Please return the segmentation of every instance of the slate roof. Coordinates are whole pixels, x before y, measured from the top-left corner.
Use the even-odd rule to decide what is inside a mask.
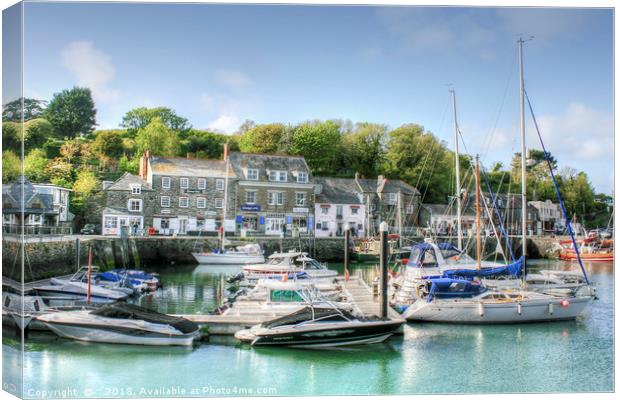
[[[316,203],[343,204],[364,204],[360,199],[358,186],[354,179],[339,178],[315,177],[314,180],[315,183],[321,185],[321,193],[316,195]]]
[[[419,195],[420,193],[416,188],[412,186],[401,180],[386,179],[386,182],[383,189],[382,193],[397,193],[400,189],[403,194],[415,195]],[[376,193],[378,186],[378,179],[358,179],[359,185],[365,193],[369,192]]]
[[[226,164],[224,160],[204,159],[200,159],[194,158],[190,159],[177,157],[166,157],[152,156],[149,160],[149,167],[154,175],[193,177],[226,177]],[[230,167],[229,177],[235,177]]]
[[[231,152],[229,157],[231,166],[237,176],[243,180],[245,177],[245,170],[250,168],[259,170],[259,180],[267,180],[267,170],[281,170],[290,172],[295,171],[305,172],[311,175],[309,168],[305,160],[302,156],[295,156],[267,154],[247,153]],[[288,180],[293,182],[296,178],[289,173]]]
[[[450,204],[428,204],[426,203],[421,206],[428,211],[435,215],[444,216],[456,215],[456,204],[448,205]],[[475,216],[476,214],[475,206],[468,205],[470,206],[463,207],[461,215],[468,216]],[[481,209],[481,215],[483,218],[487,214]]]
[[[23,206],[24,208],[23,212],[31,214],[57,214],[53,207],[53,195],[44,193],[38,193],[34,185],[29,180],[22,176],[12,183],[8,185],[3,185],[2,189],[3,199],[3,212],[10,213],[20,213]],[[38,207],[33,207],[33,205],[41,205]]]
[[[124,175],[107,188],[105,190],[123,191],[127,191],[131,190],[131,184],[138,184],[142,185],[142,190],[148,191],[153,190],[150,184],[139,177],[128,172],[127,171]]]

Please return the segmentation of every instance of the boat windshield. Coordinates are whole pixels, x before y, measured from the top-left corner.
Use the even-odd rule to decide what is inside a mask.
[[[296,291],[292,290],[272,290],[270,293],[270,300],[273,302],[303,302],[304,300],[300,294]]]
[[[335,321],[350,321],[356,319],[348,311],[329,308],[319,308],[305,307],[291,314],[268,321],[261,324],[262,327],[269,328],[279,327],[280,326],[293,325],[317,320],[334,322]]]
[[[270,258],[268,262],[266,263],[269,265],[278,265],[283,263],[284,258],[280,257],[273,257],[275,258]]]
[[[305,269],[312,269],[316,270],[323,269],[323,267],[317,260],[309,258],[305,258],[301,259],[297,259],[295,263],[297,267],[302,267]]]

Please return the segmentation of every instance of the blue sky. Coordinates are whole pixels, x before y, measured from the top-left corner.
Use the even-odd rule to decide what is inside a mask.
[[[613,13],[608,9],[423,8],[419,7],[194,5],[176,4],[55,4],[27,3],[25,7],[24,95],[48,100],[54,92],[77,85],[90,86],[94,93],[100,128],[117,128],[125,111],[138,106],[168,106],[189,119],[194,127],[233,132],[246,118],[261,123],[277,121],[294,123],[311,119],[338,118],[385,123],[393,127],[409,122],[419,123],[452,145],[448,84],[453,84],[457,94],[460,127],[470,152],[479,153],[486,165],[498,160],[508,164],[511,154],[518,149],[518,86],[516,41],[520,34],[536,37],[525,45],[525,80],[549,150],[558,158],[560,165],[586,170],[597,190],[611,193],[613,182]],[[534,133],[530,129],[528,144],[535,148]]]

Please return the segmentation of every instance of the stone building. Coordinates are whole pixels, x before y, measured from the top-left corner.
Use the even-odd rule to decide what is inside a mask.
[[[565,228],[565,221],[559,204],[553,203],[550,199],[545,201],[532,201],[528,202],[528,206],[532,206],[537,210],[538,218],[536,228],[537,234],[554,233],[556,229],[561,229]]]
[[[316,189],[314,213],[316,217],[315,235],[318,237],[326,237],[343,236],[346,223],[350,227],[352,235],[360,237],[365,236],[366,222],[366,206],[363,201],[364,197],[360,191],[359,187],[354,179],[337,178],[328,178],[314,178]]]
[[[69,211],[69,197],[72,190],[47,183],[32,183],[23,176],[13,183],[2,186],[2,197],[3,231],[9,233],[20,233],[22,226],[26,227],[24,233],[69,233],[72,215]]]
[[[154,191],[149,183],[138,176],[126,172],[121,178],[114,182],[105,182],[103,187],[105,207],[102,212],[101,233],[104,235],[120,235],[123,229],[126,229],[128,234],[136,235],[139,234],[144,234],[144,229],[153,225],[154,206],[156,199]]]
[[[235,205],[237,230],[243,234],[253,235],[254,234],[279,235],[284,232],[293,232],[306,233],[313,230],[314,224],[314,201],[313,197],[314,187],[310,171],[305,159],[300,156],[261,154],[255,154],[232,152],[230,156],[230,166],[236,177],[237,192]]]

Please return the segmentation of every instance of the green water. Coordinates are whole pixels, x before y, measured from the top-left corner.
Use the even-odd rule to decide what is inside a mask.
[[[403,334],[379,345],[327,350],[299,350],[284,348],[256,348],[237,344],[232,337],[212,337],[210,341],[191,348],[90,344],[61,339],[46,333],[32,334],[25,345],[23,395],[30,398],[55,397],[107,397],[293,395],[391,394],[613,391],[613,273],[611,264],[591,264],[587,269],[598,288],[599,298],[577,321],[537,324],[493,326],[467,326],[432,324],[408,324]],[[235,269],[186,266],[169,266],[158,269],[165,287],[156,293],[140,298],[139,303],[162,312],[173,313],[197,313],[211,311],[226,292],[225,277]],[[9,384],[19,382],[20,352],[9,340],[4,340],[3,354],[5,390],[16,391]],[[352,268],[369,281],[377,275],[373,265],[357,265]],[[572,265],[560,262],[538,261],[536,267],[570,269]]]

